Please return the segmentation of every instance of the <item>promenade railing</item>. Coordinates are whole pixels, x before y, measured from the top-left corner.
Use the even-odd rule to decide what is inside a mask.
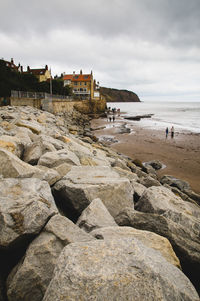
[[[32,92],[20,91],[12,90],[11,93],[11,97],[20,98],[24,98],[41,99],[68,99],[68,100],[72,99],[72,96],[58,95],[48,93],[40,92]]]

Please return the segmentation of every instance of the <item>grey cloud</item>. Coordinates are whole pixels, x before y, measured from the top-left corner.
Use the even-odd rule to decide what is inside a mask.
[[[28,35],[35,33],[42,35],[57,29],[69,29],[73,30],[79,28],[93,35],[101,36],[108,39],[114,36],[126,35],[131,39],[157,40],[162,39],[163,43],[187,44],[188,43],[199,44],[198,38],[200,25],[200,0],[148,0],[100,0],[96,1],[92,0],[87,0],[83,1],[77,0],[72,1],[66,0],[49,1],[45,0],[41,1],[37,0],[33,1],[21,0],[8,0],[4,2],[1,10],[5,13],[1,14],[0,29],[11,34]]]
[[[25,68],[27,64],[33,67],[38,67],[48,64],[52,69],[54,75],[63,72],[79,71],[81,67],[86,72],[94,71],[96,77],[102,85],[133,90],[140,95],[146,95],[170,93],[183,93],[195,91],[196,94],[200,94],[199,85],[196,80],[200,77],[200,41],[199,37],[200,19],[200,0],[83,0],[36,0],[32,1],[24,0],[2,0],[1,7],[0,30],[1,52],[0,56],[6,59],[14,57],[16,63],[20,62]]]

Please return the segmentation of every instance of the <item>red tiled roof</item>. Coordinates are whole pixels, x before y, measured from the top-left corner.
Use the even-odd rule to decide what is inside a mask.
[[[79,81],[88,82],[86,81],[91,81],[91,74],[68,74],[69,75],[64,75],[63,78],[63,80],[70,80],[74,82]]]
[[[72,80],[73,76],[72,74],[68,74],[70,75],[65,75],[63,76],[63,80]]]

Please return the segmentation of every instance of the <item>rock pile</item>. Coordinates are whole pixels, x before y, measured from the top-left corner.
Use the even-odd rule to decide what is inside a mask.
[[[28,107],[8,107],[0,108],[0,261],[1,265],[0,276],[0,301],[11,301],[114,300],[153,300],[179,300],[196,301],[200,299],[198,295],[200,264],[200,209],[199,204],[200,196],[193,192],[188,184],[183,181],[166,176],[159,182],[154,168],[150,165],[143,168],[135,165],[131,159],[116,153],[96,140],[90,132],[89,119],[74,111],[71,115],[55,115]]]

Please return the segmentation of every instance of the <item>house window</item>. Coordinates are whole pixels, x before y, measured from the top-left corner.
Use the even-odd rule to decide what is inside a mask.
[[[85,74],[84,79],[87,79],[88,77],[88,75],[86,75]]]
[[[77,86],[78,84],[78,82],[74,82],[74,85]]]
[[[80,85],[82,85],[82,82],[80,82]]]
[[[85,87],[87,84],[87,82],[84,82]]]

